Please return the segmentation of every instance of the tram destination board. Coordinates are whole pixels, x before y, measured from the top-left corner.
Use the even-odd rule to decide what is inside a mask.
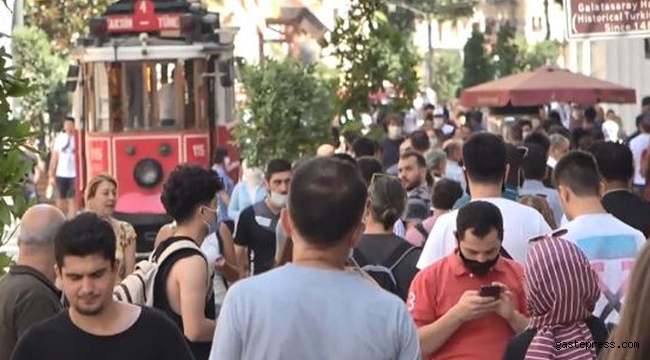
[[[564,0],[564,8],[567,24],[567,39],[608,39],[632,37],[650,37],[650,0]]]

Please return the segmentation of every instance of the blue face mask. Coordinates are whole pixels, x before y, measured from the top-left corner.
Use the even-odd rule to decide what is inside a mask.
[[[203,223],[207,226],[207,231],[206,236],[210,235],[216,232],[218,228],[218,223],[217,218],[218,218],[216,210],[211,209],[206,206],[204,208],[211,212],[215,214],[215,220],[213,221],[207,221],[202,219]]]

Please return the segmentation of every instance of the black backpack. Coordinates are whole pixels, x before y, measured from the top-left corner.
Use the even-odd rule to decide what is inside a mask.
[[[388,291],[400,297],[398,284],[394,272],[395,269],[410,252],[417,248],[404,240],[391,254],[382,264],[371,264],[363,254],[355,247],[353,257],[358,266],[376,281],[379,286]]]

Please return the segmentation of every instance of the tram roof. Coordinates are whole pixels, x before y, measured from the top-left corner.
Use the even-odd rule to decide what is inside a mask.
[[[133,36],[134,37],[117,38],[107,42],[102,46],[98,47],[94,46],[81,46],[74,49],[71,54],[74,59],[85,62],[123,61],[156,60],[171,60],[201,58],[209,54],[228,53],[234,50],[234,43],[196,42],[188,44],[182,40],[172,39],[165,39],[154,37],[148,38],[145,46],[139,37]]]

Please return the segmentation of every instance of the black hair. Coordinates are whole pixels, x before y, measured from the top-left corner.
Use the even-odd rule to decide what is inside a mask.
[[[420,152],[413,150],[408,150],[401,155],[400,158],[405,160],[412,157],[415,157],[417,165],[421,168],[426,168],[426,161],[424,157]]]
[[[591,123],[595,122],[597,116],[597,112],[595,108],[593,106],[589,106],[585,108],[584,113],[585,120],[589,123]]]
[[[581,128],[576,128],[571,131],[571,148],[573,149],[577,149],[579,148],[581,139],[587,137],[591,137],[593,140],[593,134],[589,131],[585,129]]]
[[[547,160],[547,156],[542,147],[536,144],[532,143],[525,144],[528,151],[522,162],[522,168],[524,175],[524,179],[539,180],[544,180],[546,176]]]
[[[432,103],[428,103],[423,106],[424,110],[435,110],[435,105],[431,104]]]
[[[642,106],[650,106],[650,96],[647,96],[642,99]]]
[[[509,166],[509,170],[506,178],[504,181],[504,186],[509,186],[515,188],[521,186],[521,167],[523,159],[523,153],[520,145],[520,148],[512,144],[506,143],[506,162]]]
[[[370,210],[374,219],[383,225],[384,230],[392,229],[396,221],[400,219],[406,209],[407,195],[399,179],[391,176],[377,176],[371,184],[368,190],[368,199],[370,202]]]
[[[373,156],[376,150],[374,142],[370,139],[365,137],[356,138],[352,144],[352,150],[356,158],[359,158],[363,156]]]
[[[556,187],[561,185],[567,187],[576,195],[581,197],[594,196],[599,196],[601,174],[600,175],[596,161],[593,155],[585,151],[573,150],[559,160],[554,170],[553,177],[553,181]]]
[[[437,181],[433,186],[433,191],[431,199],[433,207],[436,209],[447,210],[451,210],[458,199],[463,196],[463,192],[460,182],[444,178]]]
[[[562,125],[552,125],[547,132],[549,136],[555,134],[559,134],[563,136],[568,139],[571,139],[571,131]]]
[[[431,146],[431,144],[427,134],[424,130],[416,130],[409,135],[409,139],[411,140],[412,147],[416,150],[423,153],[429,150]]]
[[[560,113],[556,110],[551,110],[548,115],[548,121],[549,121],[557,125],[562,125],[562,119]]]
[[[502,182],[506,169],[506,146],[502,139],[495,135],[490,133],[485,132],[483,133],[477,133],[470,136],[465,143],[463,147],[463,161],[468,177],[472,180],[481,183],[489,183],[494,184]]]
[[[69,121],[74,122],[75,120],[75,118],[71,116],[67,116],[64,118],[64,122],[67,121]]]
[[[218,192],[224,189],[223,181],[214,171],[203,168],[197,165],[189,164],[180,164],[170,174],[163,187],[161,197],[161,201],[168,215],[174,219],[177,223],[181,223],[191,218],[196,209],[201,205],[207,205],[213,200]]]
[[[215,151],[214,163],[217,164],[224,164],[225,160],[225,159],[228,155],[228,150],[224,147],[217,147]]]
[[[114,261],[116,250],[116,236],[111,224],[93,212],[85,212],[65,222],[54,237],[56,263],[61,268],[64,264],[64,258],[67,256],[76,256],[81,257],[98,254],[102,256],[105,260]]]
[[[362,177],[368,186],[369,185],[374,174],[380,173],[379,174],[383,173],[383,168],[381,163],[375,158],[371,156],[364,156],[357,159],[357,167]]]
[[[357,162],[355,158],[348,154],[344,153],[339,153],[332,155],[332,157],[345,162],[356,167],[357,167]]]
[[[265,177],[268,182],[274,174],[284,172],[289,172],[292,170],[292,166],[290,162],[284,159],[271,159],[267,165]]]
[[[337,245],[360,223],[365,207],[367,195],[367,188],[356,167],[335,157],[318,157],[304,163],[298,167],[292,177],[292,183],[289,191],[288,212],[297,231],[308,242],[321,245]]]
[[[469,229],[476,236],[481,238],[486,236],[493,230],[497,230],[499,239],[502,240],[504,232],[503,218],[500,209],[493,204],[485,201],[472,201],[462,206],[458,211],[456,222],[457,228],[457,234],[458,240],[462,241]]]
[[[529,144],[534,144],[540,147],[544,154],[548,154],[550,147],[550,140],[547,135],[539,132],[533,132],[527,136],[524,140],[524,145]]]
[[[589,150],[596,160],[599,171],[604,179],[608,181],[619,181],[628,183],[634,175],[634,166],[633,155],[629,147],[625,145],[611,142],[597,142],[592,145]]]
[[[528,126],[532,129],[533,126],[531,121],[527,119],[519,119],[517,122],[522,129],[523,129],[524,126]]]

